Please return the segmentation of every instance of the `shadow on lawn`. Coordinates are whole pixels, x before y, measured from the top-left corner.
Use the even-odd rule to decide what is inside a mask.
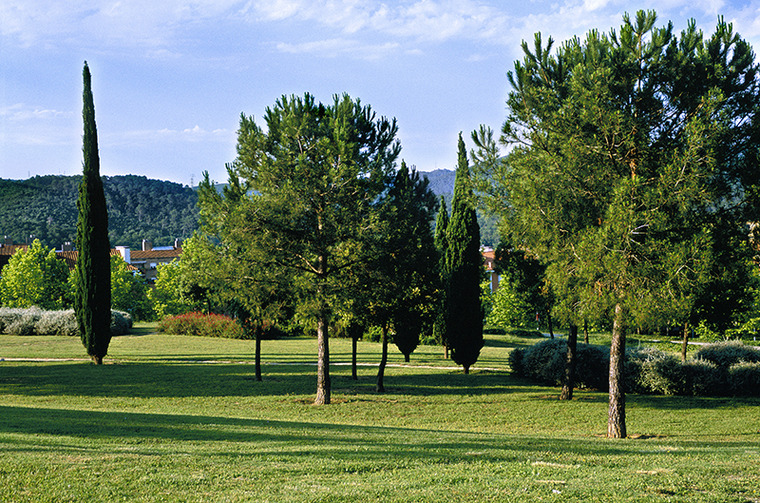
[[[316,388],[316,369],[310,365],[264,365],[263,370],[263,382],[255,382],[253,364],[222,364],[180,363],[166,364],[144,362],[98,366],[87,363],[46,364],[34,363],[19,365],[0,366],[0,393],[24,396],[144,397],[271,396],[312,395]],[[514,381],[504,372],[475,371],[469,375],[441,370],[388,368],[385,380],[387,395],[398,394],[422,396],[446,395],[467,396],[508,393],[516,390]],[[332,366],[331,371],[334,393],[374,395],[376,367],[360,367],[360,381],[350,379],[350,366]],[[526,391],[525,387],[520,384],[520,391]]]
[[[86,438],[88,442],[96,441],[98,446],[92,449],[134,454],[137,449],[154,450],[158,444],[150,443],[138,448],[145,441],[186,442],[249,443],[254,445],[242,451],[226,445],[209,446],[209,455],[226,455],[216,449],[235,451],[233,455],[266,455],[282,457],[318,456],[345,461],[376,462],[392,458],[395,463],[400,456],[415,460],[446,463],[466,460],[511,461],[540,453],[554,452],[571,453],[580,456],[616,456],[640,453],[640,445],[627,442],[611,442],[600,439],[566,439],[526,437],[467,432],[445,431],[395,427],[365,426],[188,415],[90,411],[61,409],[0,406],[0,452],[75,452],[80,455],[84,451],[78,438]],[[662,451],[669,456],[690,455],[687,449],[682,452]],[[182,453],[183,445],[174,442],[173,453]],[[16,438],[18,434],[36,436],[29,440]],[[3,440],[2,434],[14,433],[14,438]],[[55,438],[40,438],[39,435],[53,435]],[[719,446],[726,447],[731,443],[721,442]],[[104,442],[118,445],[103,447]]]

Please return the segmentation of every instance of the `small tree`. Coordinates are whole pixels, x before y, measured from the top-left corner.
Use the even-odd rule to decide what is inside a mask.
[[[65,263],[57,258],[54,250],[44,248],[36,238],[29,248],[17,251],[2,270],[2,276],[0,280],[0,304],[9,307],[25,308],[35,306],[45,309],[61,309],[66,308],[70,301],[67,294],[67,286],[68,270]]]
[[[76,269],[77,278],[75,296],[75,310],[82,340],[88,354],[99,366],[107,352],[111,337],[111,294],[110,247],[108,235],[108,216],[102,181],[100,176],[97,134],[93,98],[91,90],[91,74],[85,61],[83,72],[84,89],[83,94],[83,119],[84,125],[83,148],[84,159],[83,166],[83,176],[79,189],[79,197],[77,203],[79,214],[77,228],[77,246],[79,251]]]
[[[483,344],[483,316],[480,298],[480,280],[483,273],[479,228],[477,220],[466,149],[460,132],[458,147],[458,159],[451,219],[447,227],[447,245],[445,259],[446,302],[447,306],[446,337],[451,346],[452,358],[457,364],[462,365],[465,373],[469,372],[469,367],[476,362]]]
[[[111,271],[111,288],[112,308],[118,310],[128,312],[134,320],[149,320],[154,318],[154,314],[150,300],[148,296],[148,287],[143,277],[130,270],[126,262],[120,256],[112,255],[110,259]]]

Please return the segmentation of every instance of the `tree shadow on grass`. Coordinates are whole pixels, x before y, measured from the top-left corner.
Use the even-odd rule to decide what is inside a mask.
[[[0,452],[75,452],[82,455],[82,443],[93,445],[92,449],[134,454],[136,447],[145,442],[155,442],[142,447],[148,451],[162,441],[172,444],[172,454],[183,452],[182,442],[203,443],[216,443],[209,446],[209,454],[220,455],[219,449],[233,448],[218,443],[251,444],[250,448],[237,446],[233,455],[276,455],[282,457],[321,456],[344,461],[357,460],[378,462],[386,459],[404,457],[425,462],[451,462],[465,458],[498,462],[513,461],[534,454],[552,452],[582,456],[614,456],[640,453],[640,446],[622,442],[611,442],[598,439],[563,439],[530,437],[395,427],[367,426],[190,415],[91,411],[65,409],[0,406]],[[731,443],[721,442],[715,444],[726,448]],[[27,440],[17,435],[35,436]],[[7,434],[13,434],[12,438],[2,438]],[[54,438],[44,438],[39,435],[50,435]]]
[[[179,362],[170,364],[147,362],[97,366],[86,363],[35,363],[0,366],[0,392],[13,395],[32,396],[145,397],[168,397],[172,398],[238,396],[244,397],[270,396],[309,395],[316,390],[316,371],[313,365],[264,365],[263,370],[263,382],[256,382],[254,377],[255,369],[250,363],[233,364]],[[467,396],[509,393],[516,391],[515,382],[504,372],[475,371],[467,376],[454,371],[394,367],[387,370],[385,382],[389,394],[402,394],[416,396],[456,395]],[[350,366],[332,367],[333,387],[334,392],[375,395],[375,368],[362,366],[360,381],[353,381],[350,376]],[[519,391],[526,391],[522,385]]]

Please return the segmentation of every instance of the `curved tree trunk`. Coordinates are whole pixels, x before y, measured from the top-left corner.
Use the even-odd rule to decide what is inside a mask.
[[[567,352],[565,366],[565,371],[562,390],[560,396],[560,400],[572,400],[573,394],[575,375],[578,326],[574,324],[570,324],[567,342]]]
[[[381,361],[379,366],[376,387],[376,391],[381,393],[385,392],[384,383],[384,374],[385,368],[387,364],[388,346],[388,328],[387,324],[383,324],[382,331],[382,350]]]
[[[625,332],[623,306],[619,303],[615,305],[610,355],[608,429],[607,438],[623,438],[627,437],[625,418],[625,392],[623,386],[624,361],[626,337]]]

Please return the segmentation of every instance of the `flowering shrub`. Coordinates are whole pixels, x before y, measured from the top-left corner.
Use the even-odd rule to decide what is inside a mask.
[[[164,317],[159,323],[158,329],[168,334],[185,335],[191,335],[209,337],[219,337],[237,339],[245,339],[247,337],[241,325],[233,319],[227,316],[216,314],[204,314],[196,312]]]

